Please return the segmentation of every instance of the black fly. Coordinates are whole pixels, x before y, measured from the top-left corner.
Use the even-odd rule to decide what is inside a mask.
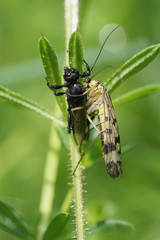
[[[72,130],[73,131],[73,135],[76,143],[80,150],[83,140],[88,138],[88,121],[86,118],[86,104],[87,98],[86,94],[82,94],[86,91],[81,83],[78,82],[79,79],[82,78],[86,77],[90,75],[90,70],[88,64],[84,61],[85,64],[87,68],[87,72],[80,73],[76,68],[70,67],[72,68],[64,67],[64,73],[63,78],[64,76],[65,83],[61,85],[50,85],[50,84],[47,78],[47,86],[53,91],[56,96],[60,96],[66,94],[68,105],[68,130],[69,134]],[[68,90],[64,92],[58,92],[58,93],[55,91],[64,87]],[[74,96],[79,95],[76,97]]]

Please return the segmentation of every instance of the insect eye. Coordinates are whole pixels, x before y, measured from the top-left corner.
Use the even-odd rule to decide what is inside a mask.
[[[73,68],[70,69],[71,73],[77,73],[77,69]]]
[[[69,76],[71,75],[71,71],[68,67],[64,67],[64,75]]]

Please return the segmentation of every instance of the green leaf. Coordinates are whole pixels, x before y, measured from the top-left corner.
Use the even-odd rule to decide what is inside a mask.
[[[50,44],[48,40],[43,36],[42,36],[39,41],[39,48],[41,57],[43,64],[48,80],[51,85],[61,85],[62,83],[62,81],[59,70],[57,57],[55,52],[53,48]],[[60,96],[59,96],[56,98],[61,109],[63,114],[65,114],[66,119],[67,117],[67,113],[66,109],[67,109],[66,105],[66,101],[64,95]]]
[[[0,223],[0,228],[3,230],[16,236],[23,239],[31,239],[32,234],[29,230],[29,228],[24,220],[25,219],[22,219],[15,210],[1,201],[0,202],[0,214],[1,218]]]
[[[90,157],[87,159],[88,160],[83,162],[83,166],[85,167],[85,170],[92,167],[93,166],[99,162],[102,162],[102,154],[100,149],[99,153],[99,157],[95,158],[94,157]],[[140,144],[138,143],[130,143],[128,144],[127,144],[123,146],[122,147],[122,155],[132,150],[138,146]]]
[[[83,70],[83,46],[80,33],[77,31],[75,31],[71,36],[69,42],[69,48],[68,46],[69,54],[69,66],[70,68],[73,67],[77,69],[78,71],[82,72]]]
[[[90,226],[89,227],[89,232],[91,232],[87,235],[91,236],[97,234],[99,234],[103,232],[104,234],[104,232],[108,233],[112,231],[123,230],[131,229],[133,230],[134,228],[132,224],[128,222],[121,220],[116,220],[112,219],[114,220],[106,220],[98,222]]]
[[[160,91],[160,85],[147,85],[149,86],[141,87],[140,87],[129,92],[113,100],[113,105],[116,106],[121,104],[126,103],[133,100],[147,96],[157,92]]]
[[[46,74],[51,85],[52,84],[62,84],[61,78],[59,70],[57,57],[53,48],[50,44],[48,40],[43,36],[42,36],[39,41],[39,48],[41,56],[41,57]]]
[[[68,213],[62,212],[60,212],[56,214],[50,222],[47,228],[45,234],[44,232],[43,240],[51,240],[55,239],[61,235],[63,230],[68,222],[70,215]]]
[[[73,189],[71,188],[70,187],[65,197],[61,207],[61,209],[60,207],[61,211],[69,211],[70,210],[73,198]]]
[[[107,234],[111,232],[127,230],[134,230],[134,227],[132,223],[123,220],[119,220],[113,219],[111,220],[106,220],[98,222],[94,224],[88,226],[88,231],[86,231],[86,235],[87,239],[91,239],[89,238],[91,237],[97,234],[97,235],[103,233],[103,234],[105,233]],[[63,234],[63,233],[57,237],[54,238],[55,239],[59,240],[72,239],[73,237],[73,232],[68,232]],[[49,240],[54,239],[52,238],[49,238],[47,239],[44,240]]]
[[[138,143],[131,143],[127,144],[123,146],[122,147],[122,154],[126,153],[132,150],[138,146],[140,144]]]
[[[65,131],[64,128],[57,128],[57,131],[61,140],[63,144],[63,145],[67,151],[70,151],[69,140],[69,135],[66,127]]]
[[[117,86],[128,78],[135,74],[144,68],[150,63],[154,60],[159,53],[160,49],[160,44],[159,44],[148,47],[134,56],[129,60],[119,69],[113,74],[111,76],[106,82],[105,85],[106,85],[109,92],[112,92]]]
[[[55,117],[47,110],[43,107],[32,101],[24,97],[19,94],[1,86],[0,87],[0,99],[2,99],[12,104],[19,105],[31,110],[42,115],[43,116],[63,126],[65,126],[65,123]]]

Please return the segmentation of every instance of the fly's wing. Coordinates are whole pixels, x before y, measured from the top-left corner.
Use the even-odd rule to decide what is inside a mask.
[[[100,107],[99,105],[99,112],[98,110],[99,120],[101,133],[102,145],[102,152],[107,171],[112,178],[115,178],[119,176],[121,171],[121,152],[120,139],[117,122],[116,119],[112,103],[110,96],[107,90],[103,85],[103,101],[101,105]]]
[[[75,141],[79,148],[80,150],[83,141],[88,138],[89,133],[88,128],[88,123],[86,115],[86,103],[87,99],[86,95],[82,95],[85,90],[82,85],[83,84],[77,83],[76,83],[72,85],[67,89],[67,94],[68,109],[69,113],[68,118],[69,132],[72,130],[74,138]]]
[[[86,109],[84,105],[83,105],[76,108],[72,108],[72,119],[73,133],[74,139],[79,148],[81,147],[83,141],[88,139],[89,131],[88,126],[88,122],[86,118]]]
[[[73,134],[74,138],[75,141],[78,146],[79,150],[81,150],[81,146],[84,140],[87,140],[89,136],[89,126],[86,114],[86,94],[85,96],[79,97],[72,97],[69,103],[70,111],[69,109],[70,115],[71,129],[73,130]]]

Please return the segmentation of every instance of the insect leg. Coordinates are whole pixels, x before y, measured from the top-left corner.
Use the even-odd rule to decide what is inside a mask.
[[[77,164],[73,172],[73,176],[74,175],[77,169],[77,168],[79,165],[83,157],[86,153],[97,140],[100,136],[100,132],[98,135],[93,141],[85,150],[81,155],[82,155]]]
[[[58,93],[55,91],[54,92],[55,96],[60,96],[66,94],[66,92],[62,92]]]
[[[92,146],[97,140],[100,136],[101,134],[101,133],[95,125],[87,113],[88,122],[89,121],[90,122],[96,131],[97,131],[98,135],[93,141],[84,151],[81,155],[81,157],[78,162],[73,172],[73,176],[74,175],[77,169],[77,168],[79,165],[83,157],[86,153]]]
[[[47,86],[52,90],[59,89],[63,87],[68,87],[68,83],[66,83],[59,85],[51,85],[48,80],[48,77],[46,77],[47,82]]]
[[[97,132],[98,134],[102,134],[101,133],[94,123],[93,122],[91,118],[90,118],[88,114],[87,115],[88,121],[90,122],[93,127]]]
[[[83,59],[84,62],[86,66],[88,72],[91,73],[90,67],[87,62]]]
[[[79,106],[81,107],[76,107],[71,109],[71,110],[73,114],[74,115],[74,111],[81,110],[81,109],[85,109],[85,106]],[[76,116],[74,116],[74,117],[75,117]]]
[[[48,78],[46,78],[47,82],[47,86],[53,91],[54,91],[55,96],[60,96],[66,94],[66,92],[64,92],[56,93],[56,90],[62,88],[63,87],[67,87],[67,84],[66,83],[62,85],[51,85],[48,80]]]
[[[73,130],[71,127],[71,118],[70,109],[68,107],[67,111],[68,109],[68,129],[67,129],[70,134],[72,129]]]

